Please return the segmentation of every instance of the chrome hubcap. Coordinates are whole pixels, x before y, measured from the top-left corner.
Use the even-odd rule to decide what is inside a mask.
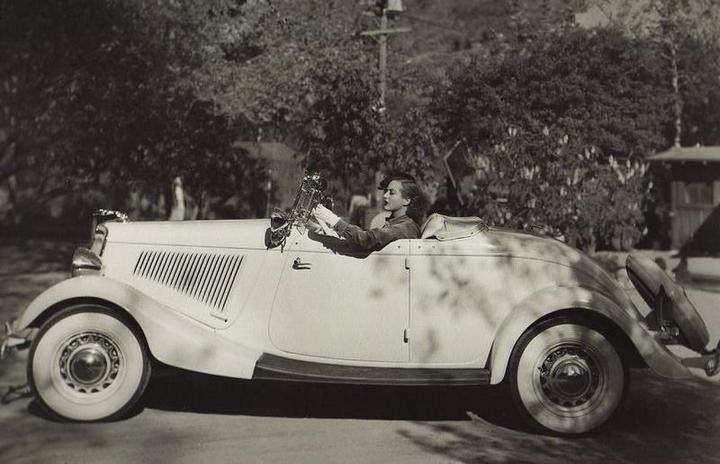
[[[59,363],[60,375],[66,385],[79,393],[97,393],[109,387],[117,377],[120,367],[121,358],[120,353],[115,343],[105,335],[98,333],[83,333],[72,337],[62,348]]]
[[[559,406],[566,407],[575,407],[583,405],[591,399],[597,390],[600,382],[599,370],[593,358],[585,351],[576,347],[562,347],[552,350],[539,367],[541,388],[548,399]]]
[[[86,385],[91,385],[95,383],[103,377],[107,371],[107,359],[100,350],[93,346],[87,346],[74,352],[68,363],[71,376],[79,383]]]

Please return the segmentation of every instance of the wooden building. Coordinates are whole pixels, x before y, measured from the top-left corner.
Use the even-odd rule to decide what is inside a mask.
[[[648,161],[655,163],[663,163],[669,171],[669,191],[671,235],[671,247],[694,255],[705,254],[714,254],[720,252],[720,146],[711,146],[707,147],[674,147],[666,151],[649,157]]]

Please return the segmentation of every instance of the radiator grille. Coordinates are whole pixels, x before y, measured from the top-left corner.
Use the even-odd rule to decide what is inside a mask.
[[[133,269],[133,275],[137,277],[150,280],[170,288],[208,306],[219,313],[224,311],[231,290],[238,275],[243,256],[239,255],[203,253],[186,253],[162,251],[142,251]]]

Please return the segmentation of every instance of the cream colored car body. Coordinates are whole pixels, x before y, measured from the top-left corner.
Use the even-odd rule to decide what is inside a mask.
[[[125,310],[137,323],[153,356],[166,364],[200,372],[246,379],[253,378],[258,360],[264,355],[325,365],[385,368],[487,369],[490,384],[502,381],[514,346],[524,331],[543,317],[561,311],[589,311],[608,319],[625,334],[648,365],[661,375],[673,378],[689,377],[690,373],[648,327],[623,290],[593,260],[557,240],[513,231],[475,229],[448,241],[435,238],[396,241],[366,256],[338,251],[324,238],[295,227],[282,247],[266,248],[265,238],[269,220],[235,220],[180,222],[106,222],[108,234],[101,255],[101,272],[67,279],[37,297],[14,324],[15,331],[38,325],[48,314],[77,301],[98,301]]]

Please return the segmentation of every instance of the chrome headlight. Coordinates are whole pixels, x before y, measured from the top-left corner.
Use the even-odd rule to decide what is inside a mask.
[[[108,229],[102,224],[106,222],[127,222],[128,218],[127,214],[114,210],[98,209],[92,215],[91,235],[89,249],[98,256],[102,256],[107,238]]]
[[[108,233],[108,229],[102,224],[95,226],[91,241],[89,250],[97,256],[102,256],[106,242]]]
[[[83,247],[78,247],[74,253],[72,263],[72,276],[75,277],[80,275],[99,274],[102,268],[102,262],[96,253]]]

